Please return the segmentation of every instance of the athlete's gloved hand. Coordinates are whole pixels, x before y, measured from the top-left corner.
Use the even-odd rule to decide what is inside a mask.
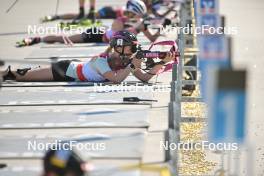
[[[171,23],[172,23],[170,19],[166,18],[163,23],[163,25],[162,23],[163,27],[166,27],[167,25],[171,25]]]
[[[134,68],[141,68],[142,59],[137,59],[135,56],[132,60],[132,64],[136,67]]]
[[[144,30],[146,30],[147,29],[150,24],[151,26],[151,20],[155,17],[149,16],[151,15],[146,15],[143,19]]]
[[[140,31],[144,31],[147,30],[147,26],[149,26],[145,24],[143,20],[142,23],[139,24],[136,28],[136,32],[139,33]]]
[[[162,60],[164,63],[165,64],[174,60],[175,60],[176,54],[175,52],[167,52],[167,53],[166,57]]]

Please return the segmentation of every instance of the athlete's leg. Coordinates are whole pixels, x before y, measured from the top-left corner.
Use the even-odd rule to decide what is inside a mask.
[[[85,0],[79,0],[79,7],[82,8],[80,7],[84,8],[85,2]]]
[[[46,66],[46,67],[34,69],[35,70],[29,70],[22,74],[17,73],[17,71],[11,71],[11,72],[14,76],[16,81],[53,81],[53,75],[52,71],[51,66]],[[6,72],[5,74],[7,74]]]
[[[50,35],[43,37],[41,40],[42,42],[47,43],[56,43],[54,42],[64,43],[63,37],[60,35]]]
[[[63,20],[69,20],[74,19],[79,15],[75,13],[65,13],[67,14],[57,15],[49,15],[42,18],[39,20],[43,23],[53,21],[62,19]]]
[[[95,10],[95,0],[90,0],[90,11],[93,10]]]
[[[85,13],[85,7],[84,9],[85,1],[86,0],[79,0],[79,13],[77,17],[76,18],[76,19],[80,19],[84,17]]]
[[[49,35],[51,36],[47,36],[42,38],[42,42],[49,43],[56,43],[54,42],[64,43],[63,36],[59,35]],[[82,43],[84,42],[82,38],[82,35],[80,34],[76,34],[68,37],[73,43]]]
[[[74,19],[79,15],[75,13],[66,13],[68,14],[59,15],[59,19],[68,20]]]
[[[62,43],[64,43],[65,42],[63,36],[61,35],[49,35],[41,38],[39,37],[31,37],[23,39],[21,42],[17,42],[17,46],[20,47],[24,46],[28,46],[40,43],[40,42],[49,43],[49,44],[57,42]],[[77,34],[67,37],[74,43],[83,43],[84,41],[82,37],[82,34]],[[68,41],[66,38],[65,40],[68,42]]]
[[[86,30],[86,32],[82,33],[81,36],[84,43],[102,43],[106,41],[103,40],[104,32],[104,31],[99,28],[98,28],[94,27],[96,28],[91,28]]]
[[[84,43],[85,41],[83,39],[82,34],[74,34],[76,35],[72,35],[68,37],[73,43]]]
[[[85,14],[85,8],[84,10],[85,0],[79,0],[79,14],[73,13],[69,13],[61,15],[51,16],[52,17],[47,16],[52,19],[48,20],[46,21],[53,21],[58,19],[69,20],[73,19],[77,20],[83,18]]]
[[[90,0],[90,10],[87,16],[87,18],[92,19],[90,20],[95,21],[95,0]]]

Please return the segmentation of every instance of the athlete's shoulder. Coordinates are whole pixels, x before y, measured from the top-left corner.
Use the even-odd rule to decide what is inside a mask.
[[[98,57],[95,62],[94,65],[98,71],[102,74],[106,73],[107,72],[112,71],[108,63],[107,58],[99,57]]]
[[[100,57],[100,56],[95,59],[95,64],[98,65],[108,65],[108,63],[107,58],[103,57]]]

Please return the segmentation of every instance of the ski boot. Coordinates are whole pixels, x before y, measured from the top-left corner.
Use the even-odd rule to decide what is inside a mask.
[[[10,64],[5,72],[7,73],[3,76],[3,79],[4,81],[9,80],[16,80],[16,77],[14,73],[12,73]],[[31,70],[30,66],[29,68],[17,69],[16,72],[18,75],[23,76],[30,70]]]
[[[87,19],[90,19],[92,23],[95,23],[95,14],[94,10],[91,10],[87,16]]]

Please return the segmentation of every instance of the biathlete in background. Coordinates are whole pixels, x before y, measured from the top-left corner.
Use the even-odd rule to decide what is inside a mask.
[[[107,6],[103,7],[93,14],[95,19],[113,19],[117,18],[125,16],[124,15],[125,7],[115,8],[114,8],[110,6]],[[82,18],[79,18],[80,14],[68,13],[69,14],[55,15],[50,15],[46,16],[43,18],[41,20],[42,23],[47,22],[58,20],[66,20],[78,19],[76,20],[83,19],[92,19],[92,16],[90,15],[86,16],[88,17],[83,16]],[[73,22],[73,24],[75,20],[74,21]]]
[[[71,35],[67,37],[72,43],[108,43],[113,35],[118,31],[123,30],[127,30],[137,35],[137,34],[141,32],[153,43],[160,35],[160,31],[155,32],[157,33],[152,34],[145,24],[143,19],[147,12],[146,6],[143,1],[139,0],[129,0],[126,5],[125,16],[114,20],[110,28],[107,29],[99,27],[97,28],[90,28],[86,31],[80,34]],[[18,42],[20,48],[22,46],[27,46],[39,43],[41,42],[46,43],[56,43],[54,42],[65,43],[65,36],[61,35],[50,35],[43,37],[32,37],[23,39],[21,42]]]
[[[124,17],[125,7],[119,7],[115,8],[111,6],[107,6],[103,7],[96,12],[94,9],[94,4],[95,4],[94,0],[90,0],[90,10],[89,14],[85,17],[84,10],[84,1],[80,0],[80,10],[79,14],[74,13],[70,13],[59,15],[50,15],[46,16],[43,18],[41,18],[41,22],[46,22],[58,20],[67,20],[78,19],[76,20],[83,19],[113,19],[121,17]],[[170,6],[167,11],[162,14],[161,15],[158,11],[162,8],[161,7],[164,2],[161,0],[142,0],[145,4],[147,9],[147,13],[148,15],[153,14],[157,17],[162,18],[169,14],[174,8],[174,6]]]

